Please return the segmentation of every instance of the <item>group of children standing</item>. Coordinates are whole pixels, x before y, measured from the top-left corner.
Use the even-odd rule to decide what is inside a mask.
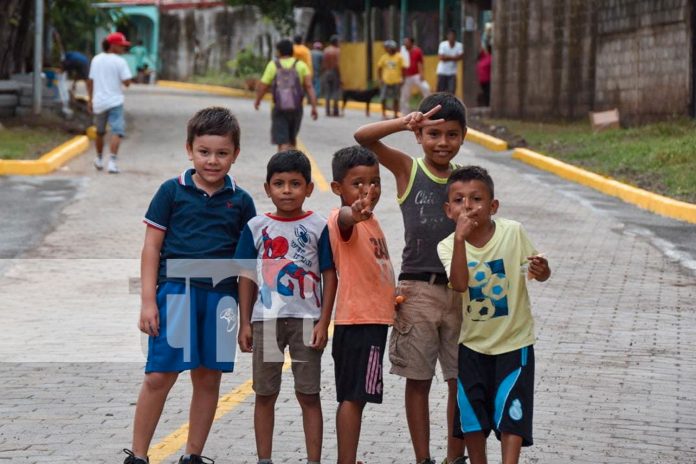
[[[256,394],[254,424],[259,464],[271,464],[275,404],[280,388],[285,349],[289,348],[296,395],[302,410],[308,464],[320,463],[324,422],[319,395],[322,352],[330,338],[330,323],[335,302],[332,348],[338,406],[336,423],[339,464],[355,464],[365,403],[382,403],[383,392],[382,363],[390,325],[394,325],[388,342],[392,373],[406,378],[405,406],[416,462],[431,464],[428,396],[438,359],[449,388],[447,463],[465,463],[465,444],[472,464],[486,463],[485,439],[492,430],[502,442],[504,464],[518,462],[520,447],[532,444],[533,326],[524,276],[542,281],[550,276],[547,260],[533,248],[519,222],[492,218],[498,207],[490,175],[480,166],[459,167],[452,163],[466,135],[465,107],[452,94],[436,93],[424,99],[418,111],[396,119],[367,124],[356,131],[357,146],[340,149],[333,155],[331,188],[341,201],[327,219],[303,208],[313,189],[309,159],[296,149],[275,153],[268,162],[265,189],[276,211],[256,216],[253,200],[227,173],[240,153],[238,120],[226,109],[217,107],[201,110],[189,121],[186,148],[194,167],[161,185],[146,214],[146,235],[142,255],[142,305],[139,328],[150,336],[146,373],[136,407],[132,445],[124,464],[146,464],[148,450],[168,393],[181,371],[190,370],[193,387],[186,450],[179,463],[203,463],[202,451],[214,418],[222,372],[233,371],[235,340],[243,352],[252,352],[253,388]],[[395,284],[385,236],[373,212],[381,193],[379,163],[394,174],[405,227],[405,246],[397,289]],[[184,276],[171,268],[181,260],[204,261],[233,258],[240,278],[195,270]],[[425,157],[415,159],[381,141],[385,136],[401,131],[413,131]]]

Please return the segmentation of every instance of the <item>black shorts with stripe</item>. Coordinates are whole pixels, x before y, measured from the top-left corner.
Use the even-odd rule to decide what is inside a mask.
[[[387,338],[388,326],[384,324],[357,324],[355,325],[337,325],[334,330],[332,346],[332,356],[334,361],[337,401],[361,401],[373,403],[381,403],[383,392],[383,357]]]
[[[458,371],[457,411],[455,415],[454,436],[461,437],[466,433],[483,432],[487,437],[493,430],[499,440],[501,432],[521,436],[523,440],[522,446],[530,446],[533,442],[532,431],[534,376],[534,351],[532,345],[510,352],[497,355],[488,355],[479,353],[459,344]]]

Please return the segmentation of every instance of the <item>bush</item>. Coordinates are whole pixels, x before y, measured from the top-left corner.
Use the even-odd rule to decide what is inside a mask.
[[[266,59],[262,56],[257,55],[248,47],[239,52],[236,57],[236,58],[227,62],[227,67],[232,71],[233,75],[240,78],[259,77],[264,71],[266,64]]]

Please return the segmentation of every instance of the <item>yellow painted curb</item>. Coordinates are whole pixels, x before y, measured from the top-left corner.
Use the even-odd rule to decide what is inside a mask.
[[[504,151],[508,149],[508,145],[507,142],[471,128],[467,128],[467,133],[465,139],[468,141],[479,144],[492,151]]]
[[[89,146],[89,141],[86,135],[81,135],[73,138],[50,151],[37,160],[0,160],[0,175],[40,175],[47,174],[57,169],[74,157],[85,151]]]
[[[696,224],[696,204],[679,201],[622,183],[610,178],[593,173],[524,148],[518,148],[513,151],[512,157],[543,170],[551,172],[563,178],[592,188],[608,195],[617,197],[626,202],[658,214]]]

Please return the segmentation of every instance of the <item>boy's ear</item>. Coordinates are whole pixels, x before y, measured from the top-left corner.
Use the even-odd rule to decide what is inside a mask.
[[[497,199],[493,199],[491,205],[491,215],[492,215],[496,214],[499,207],[499,202]]]
[[[443,209],[445,213],[445,214],[449,219],[453,220],[450,210],[450,204],[449,202],[445,202],[443,205]]]
[[[238,158],[240,152],[240,148],[239,147],[235,147],[235,149],[233,153],[232,159],[232,163],[235,163],[237,158]]]
[[[421,144],[422,142],[422,128],[418,128],[414,133],[418,144]]]
[[[466,138],[466,136],[468,129],[467,127],[464,127],[462,137],[462,144],[461,142],[462,146]]]
[[[191,162],[193,159],[193,151],[192,146],[187,143],[185,143],[185,148],[187,152],[188,156],[188,158]]]
[[[341,185],[340,183],[336,181],[332,181],[330,185],[331,185],[331,189],[334,194],[340,196],[341,196],[342,192]]]
[[[310,197],[314,189],[314,184],[311,180],[307,185],[306,198]]]
[[[267,195],[267,197],[271,198],[270,188],[270,184],[269,186],[268,182],[264,182],[264,189]]]

